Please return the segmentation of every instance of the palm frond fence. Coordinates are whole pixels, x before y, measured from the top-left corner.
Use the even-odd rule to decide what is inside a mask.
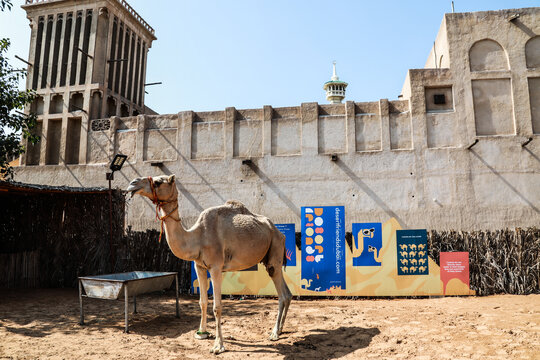
[[[79,276],[139,270],[144,271],[175,271],[179,272],[180,290],[187,294],[190,284],[190,263],[177,258],[171,253],[165,240],[158,242],[159,230],[133,231],[124,227],[125,211],[125,195],[119,190],[112,190],[113,237],[111,242],[109,227],[109,192],[105,189],[74,189],[53,187],[31,187],[0,182],[0,270],[0,288],[25,287],[75,287]],[[481,295],[506,293],[515,294],[525,294],[540,293],[540,228],[464,232],[458,231],[428,231],[429,254],[438,264],[440,251],[469,251],[471,288]],[[345,240],[351,245],[352,236],[348,232]],[[296,233],[296,245],[300,246],[300,233]]]

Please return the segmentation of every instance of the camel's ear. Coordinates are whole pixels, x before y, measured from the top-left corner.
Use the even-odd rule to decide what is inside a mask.
[[[174,183],[175,179],[175,174],[173,174],[169,176],[168,181],[170,183]]]

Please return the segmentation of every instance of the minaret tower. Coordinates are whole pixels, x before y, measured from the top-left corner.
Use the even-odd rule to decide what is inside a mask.
[[[333,75],[330,80],[324,84],[323,88],[326,92],[326,97],[329,102],[333,104],[341,103],[345,97],[346,87],[349,85],[345,82],[340,80],[336,73],[336,60],[333,63]]]

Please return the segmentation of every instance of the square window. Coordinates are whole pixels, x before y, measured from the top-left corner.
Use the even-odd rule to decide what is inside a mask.
[[[434,104],[439,105],[446,104],[446,101],[445,94],[434,94],[433,96]]]

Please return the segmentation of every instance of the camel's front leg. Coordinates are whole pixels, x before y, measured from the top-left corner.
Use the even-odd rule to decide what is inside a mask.
[[[213,348],[210,351],[211,353],[218,354],[225,351],[223,344],[223,340],[221,326],[221,316],[222,312],[221,297],[222,273],[220,268],[214,268],[210,270],[211,279],[212,279],[214,297],[213,308],[216,324],[216,336]]]
[[[196,332],[195,337],[197,339],[204,339],[208,338],[209,334],[206,327],[207,325],[207,316],[208,294],[208,283],[207,270],[200,266],[196,264],[195,265],[196,272],[199,283],[200,300],[199,302],[201,310],[201,320],[199,330]]]

